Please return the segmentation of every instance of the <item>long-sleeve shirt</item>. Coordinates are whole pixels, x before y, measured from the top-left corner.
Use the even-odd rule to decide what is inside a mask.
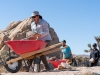
[[[90,54],[90,58],[93,58],[96,62],[99,58],[99,53],[98,49],[94,49],[96,50],[92,49]]]
[[[41,19],[39,19],[39,21],[37,25],[36,26],[35,22],[32,22],[31,27],[32,31],[35,33],[41,34],[41,36],[37,39],[39,40],[43,40],[44,41],[48,40],[52,40],[51,37],[50,33],[49,32],[49,28],[48,24],[45,20]]]

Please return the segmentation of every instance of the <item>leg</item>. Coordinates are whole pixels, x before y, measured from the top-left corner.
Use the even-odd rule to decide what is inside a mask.
[[[90,63],[92,64],[89,66],[93,67],[94,65],[94,63]]]
[[[40,58],[42,61],[44,65],[47,70],[51,70],[51,69],[46,59],[46,57],[47,56],[43,55],[41,56],[40,57]],[[50,40],[46,40],[45,42],[47,43],[46,47],[50,46]]]
[[[40,55],[40,58],[42,61],[44,65],[47,70],[50,70],[50,67],[46,59],[46,56],[42,55],[41,57]]]
[[[29,69],[30,67],[31,66],[34,59],[29,59],[31,60],[27,61]]]
[[[94,66],[97,66],[98,62],[98,60],[94,62]]]
[[[34,70],[35,72],[39,72],[40,70],[40,60],[41,62],[40,58],[34,58]]]
[[[91,63],[91,68],[93,66],[97,66],[98,62],[98,60],[93,63]]]

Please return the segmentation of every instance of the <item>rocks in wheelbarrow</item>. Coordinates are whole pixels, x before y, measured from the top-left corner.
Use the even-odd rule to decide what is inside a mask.
[[[72,68],[70,64],[63,62],[62,61],[60,65],[58,65],[58,67],[53,70],[71,70]]]

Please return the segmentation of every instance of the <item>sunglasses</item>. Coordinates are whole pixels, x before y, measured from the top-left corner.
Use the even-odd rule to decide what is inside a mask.
[[[36,18],[38,15],[34,16],[31,18]]]

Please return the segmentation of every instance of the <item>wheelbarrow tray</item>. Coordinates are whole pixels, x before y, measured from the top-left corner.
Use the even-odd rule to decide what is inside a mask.
[[[30,52],[38,50],[45,47],[46,46],[46,42],[45,42],[41,40],[15,40],[11,41],[7,41],[5,42],[10,48],[11,49],[17,54],[19,55]]]

